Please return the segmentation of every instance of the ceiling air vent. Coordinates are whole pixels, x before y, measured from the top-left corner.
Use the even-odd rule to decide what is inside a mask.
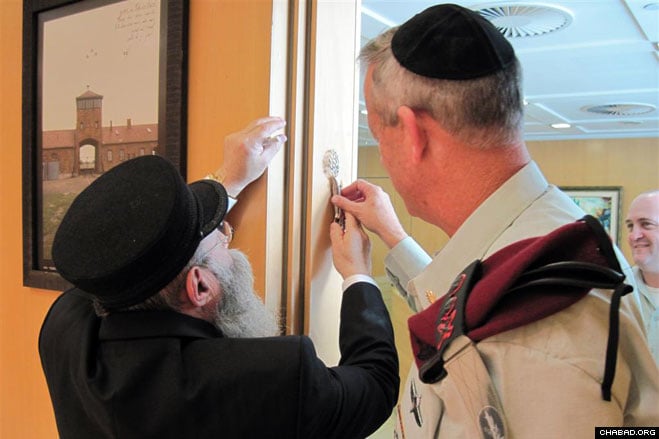
[[[582,107],[581,110],[592,113],[616,116],[635,116],[649,113],[655,110],[654,106],[647,104],[621,103],[617,104],[611,104],[594,106]]]
[[[502,34],[509,38],[518,38],[538,36],[558,31],[568,26],[572,21],[572,16],[569,11],[553,6],[535,4],[513,3],[498,3],[496,4],[490,4],[474,7],[474,10],[493,23]]]

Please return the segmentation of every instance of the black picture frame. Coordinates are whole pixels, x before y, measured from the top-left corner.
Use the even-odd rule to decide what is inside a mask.
[[[40,62],[41,52],[46,43],[42,40],[43,23],[51,19],[56,19],[124,3],[133,11],[155,6],[159,9],[158,31],[149,36],[157,46],[157,136],[151,153],[165,156],[175,164],[185,179],[187,164],[186,155],[187,121],[187,69],[189,0],[24,0],[23,4],[22,147],[23,158],[22,169],[23,209],[23,285],[30,287],[54,290],[64,290],[70,287],[69,283],[60,276],[44,255],[44,228],[43,185],[45,168],[43,144],[45,136],[42,127],[42,84],[44,80]],[[81,171],[78,147],[68,154],[73,158],[72,173]],[[136,30],[137,20],[134,13],[130,31],[132,36],[145,37]],[[99,129],[113,131],[112,122],[109,127],[103,126],[103,120]],[[127,127],[131,128],[131,121],[126,119]],[[79,97],[75,98],[79,109]],[[78,125],[79,115],[74,123]],[[94,163],[101,163],[98,157]],[[108,153],[107,158],[112,157],[112,153]],[[74,126],[71,131],[75,131],[78,127]],[[118,23],[111,24],[118,27]]]

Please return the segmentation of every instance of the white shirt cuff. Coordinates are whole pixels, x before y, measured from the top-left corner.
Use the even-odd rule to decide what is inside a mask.
[[[235,206],[238,200],[229,196],[228,197],[228,202],[227,213]]]
[[[342,288],[344,292],[351,286],[356,283],[361,282],[366,282],[371,284],[379,288],[379,287],[375,281],[371,276],[363,274],[357,274],[346,277],[342,284]]]

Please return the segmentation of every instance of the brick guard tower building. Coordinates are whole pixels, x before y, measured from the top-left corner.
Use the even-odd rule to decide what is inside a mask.
[[[133,125],[130,118],[126,119],[126,124],[122,126],[110,124],[106,127],[102,127],[102,108],[103,96],[89,90],[76,98],[76,128],[68,130],[52,130],[42,132],[42,146],[43,180],[53,180],[78,176],[82,174],[101,174],[124,161],[141,155],[158,154],[158,124],[149,124]]]

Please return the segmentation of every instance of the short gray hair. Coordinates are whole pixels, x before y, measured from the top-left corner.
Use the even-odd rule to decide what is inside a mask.
[[[366,67],[373,66],[373,107],[386,125],[394,125],[398,123],[396,112],[400,106],[405,105],[415,110],[426,111],[448,131],[467,144],[484,148],[500,145],[507,145],[520,140],[523,117],[523,102],[521,78],[521,67],[517,59],[509,66],[494,74],[479,78],[466,80],[448,80],[423,77],[403,68],[395,58],[391,49],[391,40],[398,27],[393,27],[373,39],[362,48],[359,58]]]

